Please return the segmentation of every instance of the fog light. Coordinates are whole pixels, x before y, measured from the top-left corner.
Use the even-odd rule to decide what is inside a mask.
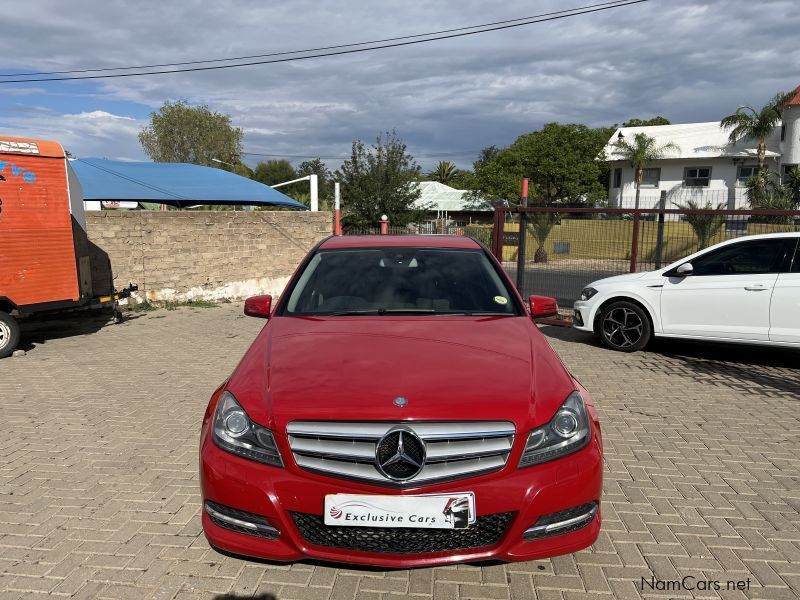
[[[262,516],[238,510],[212,502],[206,501],[204,504],[204,508],[210,519],[215,525],[235,532],[270,539],[277,539],[280,535],[279,530],[269,524],[266,518]]]
[[[584,325],[581,313],[579,310],[574,310],[573,320],[575,324],[579,327],[581,327]]]
[[[542,516],[537,521],[535,525],[524,532],[523,537],[527,541],[574,532],[582,528],[592,522],[598,510],[598,502],[592,502],[580,506]]]

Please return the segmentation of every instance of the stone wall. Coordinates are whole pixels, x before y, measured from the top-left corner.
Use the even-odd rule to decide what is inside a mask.
[[[109,256],[115,288],[121,289],[133,282],[139,285],[139,297],[155,301],[216,300],[226,298],[240,298],[259,293],[279,294],[301,260],[312,247],[331,232],[331,214],[326,212],[248,211],[239,212],[227,211],[103,211],[86,213],[89,240],[94,245],[93,278],[97,281],[108,280],[103,253]]]

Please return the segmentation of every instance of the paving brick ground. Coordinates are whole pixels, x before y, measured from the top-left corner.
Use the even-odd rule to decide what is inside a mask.
[[[28,598],[43,595],[83,598],[220,598],[386,600],[398,598],[567,600],[653,597],[764,598],[800,598],[800,353],[662,343],[649,352],[629,355],[608,352],[571,330],[545,328],[555,348],[595,397],[603,420],[607,462],[603,530],[596,546],[574,555],[527,563],[396,571],[364,570],[309,563],[275,566],[220,556],[209,548],[200,530],[197,472],[197,435],[202,412],[210,392],[230,371],[262,323],[239,316],[240,304],[204,309],[158,310],[100,330],[100,320],[45,323],[25,332],[26,356],[0,361],[0,590],[2,598]],[[665,591],[642,590],[641,578],[671,581],[688,576],[687,582],[721,581],[723,590]],[[749,591],[724,590],[728,580],[749,582]]]

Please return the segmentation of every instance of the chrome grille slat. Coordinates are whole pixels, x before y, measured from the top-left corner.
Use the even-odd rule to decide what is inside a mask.
[[[290,422],[287,427],[288,440],[296,463],[301,468],[332,476],[402,487],[410,487],[425,483],[469,477],[501,469],[505,465],[513,445],[515,430],[512,422],[496,422],[303,422]],[[390,480],[379,471],[374,462],[377,443],[385,434],[397,426],[410,429],[425,442],[427,456],[425,465],[415,477],[402,483]]]

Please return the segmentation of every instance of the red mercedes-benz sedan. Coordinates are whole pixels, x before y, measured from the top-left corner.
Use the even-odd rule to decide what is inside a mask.
[[[356,236],[327,238],[307,256],[274,307],[268,295],[247,299],[244,313],[269,319],[229,379],[212,395],[202,425],[200,460],[204,533],[215,549],[279,562],[308,558],[391,567],[413,567],[492,559],[511,561],[537,559],[581,550],[596,541],[601,524],[602,444],[597,415],[589,395],[564,366],[532,320],[531,314],[497,261],[482,245],[467,237],[431,236]]]

